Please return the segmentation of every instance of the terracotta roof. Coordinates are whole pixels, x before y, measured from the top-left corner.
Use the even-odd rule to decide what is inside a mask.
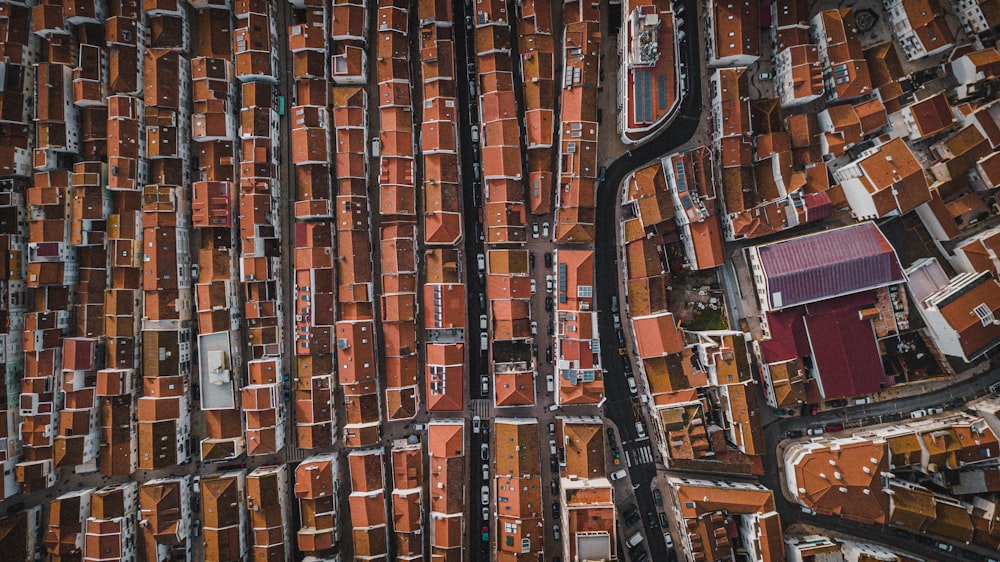
[[[759,5],[757,0],[738,0],[734,2],[726,0],[715,0],[712,4],[712,22],[715,26],[712,30],[714,49],[713,55],[715,59],[724,59],[735,56],[743,56],[760,57],[760,46]]]

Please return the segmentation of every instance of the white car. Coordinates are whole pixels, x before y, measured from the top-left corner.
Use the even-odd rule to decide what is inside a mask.
[[[472,425],[473,433],[477,434],[480,432],[481,422],[481,418],[476,414],[472,419]]]
[[[632,394],[637,394],[637,386],[634,377],[628,377],[627,380],[628,385],[629,389]]]
[[[546,275],[546,292],[549,293],[553,293],[554,289],[554,276],[552,275]]]
[[[810,436],[816,436],[821,435],[825,432],[823,427],[815,426],[817,427],[811,427],[806,429],[806,434]]]
[[[624,468],[619,470],[611,473],[609,478],[613,481],[619,480],[624,478],[627,476],[627,472]]]
[[[489,508],[487,507],[483,507],[481,513],[483,522],[485,522],[489,521]]]
[[[533,336],[536,336],[538,327],[537,321],[532,321],[531,324],[531,332]]]
[[[487,317],[485,314],[481,314],[479,318],[480,325],[480,329],[483,330],[487,330],[488,326],[488,322]]]
[[[664,538],[666,545],[667,549],[672,549],[674,545],[672,538],[672,536],[668,533],[664,533]]]
[[[485,351],[484,352],[488,350],[488,336],[486,332],[481,332],[480,341],[481,347],[481,351]]]
[[[917,410],[910,413],[910,417],[913,419],[917,419],[922,418],[928,415],[927,411],[923,409],[919,409],[921,410]]]
[[[532,234],[533,238],[538,239],[539,237],[539,227],[538,223],[532,223]]]
[[[550,450],[550,454],[554,456],[557,454],[557,449],[555,440],[550,440],[549,442]]]
[[[482,479],[485,480],[489,480],[489,465],[484,463],[482,466]]]
[[[490,497],[489,488],[486,484],[481,487],[481,502],[484,506],[488,506],[490,501]]]
[[[532,295],[536,294],[537,290],[537,285],[536,281],[533,277],[530,281],[530,290]]]
[[[637,421],[636,423],[635,421],[635,427],[639,438],[641,439],[646,437],[646,433],[643,426],[642,422]]]
[[[544,238],[548,238],[550,233],[550,227],[548,222],[543,222],[542,227],[541,236]]]
[[[481,384],[482,392],[485,396],[489,394],[489,379],[488,375],[481,375]]]
[[[477,265],[478,269],[481,273],[485,271],[485,258],[484,254],[480,253],[477,256]]]
[[[473,125],[471,128],[471,139],[474,143],[479,141],[479,133],[478,126]]]
[[[944,409],[941,407],[928,407],[927,410],[928,415],[934,415],[943,413]]]
[[[548,392],[553,392],[554,390],[554,380],[553,375],[547,375],[546,378],[546,387]]]
[[[553,535],[554,539],[559,540],[561,539],[561,530],[559,525],[554,525],[553,528]]]

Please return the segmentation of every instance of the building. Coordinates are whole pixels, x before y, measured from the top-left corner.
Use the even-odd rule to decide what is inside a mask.
[[[1000,3],[996,0],[958,0],[953,6],[960,22],[969,35],[979,35],[984,34],[1000,26]]]
[[[606,474],[606,448],[604,427],[599,417],[558,417],[556,426],[557,447],[563,451],[564,463],[560,463],[560,524],[563,530],[562,539],[563,551],[569,560],[614,560],[617,556],[618,547],[614,490]]]
[[[848,100],[872,93],[872,83],[868,65],[854,26],[853,8],[843,8],[838,10],[825,10],[815,15],[811,21],[812,35],[815,39],[819,58],[823,66],[823,79],[827,100]]]
[[[175,556],[186,556],[190,549],[190,542],[193,534],[191,526],[194,518],[191,512],[191,482],[188,476],[177,478],[158,478],[143,483],[139,488],[139,529],[143,540],[145,559],[149,562],[158,562],[170,560]]]
[[[938,0],[883,0],[883,5],[889,17],[890,26],[898,43],[909,60],[913,61],[945,52],[954,45],[954,37],[944,17],[945,13]]]
[[[735,547],[733,539],[738,539],[740,544],[747,552],[746,559],[762,562],[776,562],[785,560],[784,543],[780,519],[775,507],[772,491],[759,484],[691,479],[672,477],[668,479],[674,516],[681,528],[678,545],[689,559],[698,559],[709,561],[733,559]],[[727,525],[727,520],[732,520],[736,526]]]
[[[247,514],[245,500],[245,472],[241,470],[214,474],[201,477],[200,485],[201,507],[201,520],[205,555],[206,559],[234,561],[245,560],[248,553],[246,532],[247,528]]]
[[[761,310],[766,312],[815,302],[899,283],[906,279],[893,248],[875,224],[869,222],[821,232],[748,248],[748,257]]]
[[[949,280],[935,258],[924,258],[913,264],[907,271],[909,291],[918,305],[918,310],[934,337],[937,347],[946,355],[972,362],[1000,343],[1000,320],[996,319],[1000,311],[1000,282],[987,271],[961,273]]]
[[[756,62],[761,57],[760,44],[760,12],[758,0],[713,0],[708,3],[705,34],[708,48],[708,63],[710,67],[735,66],[748,66]]]
[[[684,33],[675,30],[674,14],[667,2],[661,0],[657,2],[630,2],[623,6],[623,12],[628,14],[624,34],[620,34],[618,50],[621,55],[622,65],[620,69],[619,104],[622,109],[618,124],[620,137],[627,144],[639,143],[672,119],[679,105],[682,81],[676,61],[677,44]]]
[[[291,562],[290,526],[284,524],[291,515],[287,500],[289,489],[289,465],[280,465],[256,468],[246,476],[246,509],[250,519],[250,528],[252,539],[251,552],[252,558],[276,562]]]
[[[427,424],[428,460],[428,486],[430,498],[429,528],[429,539],[432,558],[444,562],[460,562],[466,558],[466,537],[470,535],[467,528],[466,513],[467,499],[465,495],[467,487],[465,437],[465,420],[452,420],[434,420]]]
[[[299,515],[301,523],[297,533],[297,548],[307,556],[321,557],[333,552],[339,540],[339,527],[338,523],[340,499],[338,455],[333,454],[311,456],[302,461],[295,469],[294,495],[299,501]]]
[[[491,496],[495,498],[494,516],[492,523],[498,559],[522,562],[535,559],[543,553],[545,530],[543,519],[542,484],[541,477],[539,431],[537,420],[533,418],[496,418],[493,423],[494,463],[491,485]]]
[[[787,47],[776,54],[774,61],[774,82],[776,94],[780,100],[782,108],[795,107],[810,103],[821,98],[824,92],[822,66],[819,60],[818,48],[811,44],[801,44]]]
[[[923,167],[911,150],[901,138],[897,138],[863,153],[859,158],[833,172],[834,179],[840,182],[854,217],[861,220],[904,214],[931,200],[929,186]]]

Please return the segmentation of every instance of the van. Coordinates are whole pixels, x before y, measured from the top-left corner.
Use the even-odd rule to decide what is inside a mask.
[[[481,349],[484,352],[488,350],[488,337],[487,333],[483,332],[480,337]]]
[[[379,157],[380,155],[381,143],[380,139],[375,138],[371,142],[371,151],[373,157]]]
[[[626,542],[626,547],[631,548],[641,543],[644,539],[644,538],[641,532],[637,532],[631,536]]]
[[[485,272],[485,257],[483,253],[479,253],[477,256],[477,267],[479,272]]]
[[[627,472],[624,468],[619,470],[611,473],[610,478],[613,482],[624,478],[627,476]]]
[[[550,392],[550,393],[554,391],[554,380],[553,375],[547,375],[546,378],[546,387],[548,392]]]
[[[549,443],[550,450],[550,454],[554,456],[557,454],[557,448],[555,440],[550,440]]]
[[[635,426],[638,436],[639,440],[646,437],[646,433],[643,426],[642,422],[637,421],[636,423],[635,421]]]

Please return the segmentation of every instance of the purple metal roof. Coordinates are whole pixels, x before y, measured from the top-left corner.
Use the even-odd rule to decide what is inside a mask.
[[[904,280],[905,276],[891,245],[874,223],[868,222],[759,246],[758,251],[766,280],[770,309],[775,310],[875,288]]]

